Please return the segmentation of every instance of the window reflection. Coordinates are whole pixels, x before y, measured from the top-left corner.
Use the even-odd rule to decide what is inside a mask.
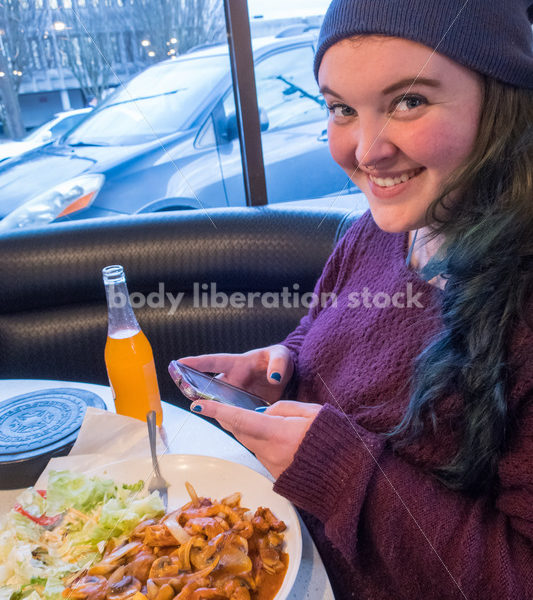
[[[16,67],[18,91],[25,128],[37,128],[61,110],[97,106],[85,121],[55,141],[53,153],[43,147],[18,161],[16,178],[5,167],[5,178],[0,171],[0,185],[5,202],[17,210],[44,194],[51,199],[63,183],[94,172],[104,182],[91,209],[69,213],[69,219],[193,207],[240,206],[245,204],[239,131],[224,31],[222,0],[177,3],[173,0],[108,0],[21,0],[25,19],[29,19],[21,42],[10,29],[4,36],[10,59],[27,62]],[[300,1],[256,0],[252,25],[254,63],[268,201],[274,203],[335,195],[352,186],[344,173],[331,159],[328,148],[325,110],[312,72],[313,52],[322,15],[316,5],[323,0]],[[29,226],[45,217],[21,209],[22,220],[17,226]]]

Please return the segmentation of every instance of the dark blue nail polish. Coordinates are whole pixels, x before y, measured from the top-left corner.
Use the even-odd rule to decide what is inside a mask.
[[[196,405],[191,409],[195,412],[202,412],[202,406],[200,405]]]
[[[274,372],[269,376],[273,379],[279,382],[281,381],[281,374],[277,372]]]
[[[266,406],[260,406],[256,408],[255,407],[255,411],[261,413],[266,411],[268,407]]]

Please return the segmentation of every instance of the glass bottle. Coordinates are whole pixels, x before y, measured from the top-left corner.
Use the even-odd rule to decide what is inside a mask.
[[[145,335],[141,330],[131,306],[123,267],[119,265],[112,265],[104,268],[102,272],[106,293],[108,309],[108,334],[105,349],[105,362],[117,413],[145,421],[147,412],[151,410],[155,410],[157,425],[162,426],[162,410],[152,349]]]

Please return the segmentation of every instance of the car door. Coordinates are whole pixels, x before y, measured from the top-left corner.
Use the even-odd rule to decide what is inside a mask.
[[[345,189],[354,187],[343,171],[331,158],[327,141],[327,111],[312,72],[313,48],[308,44],[272,53],[257,61],[255,71],[258,102],[263,126],[262,143],[269,203],[273,203],[312,198],[337,193]],[[227,142],[219,139],[219,156],[229,204],[241,204],[243,196],[240,151],[237,138]],[[219,108],[227,122],[232,119],[235,111],[233,95],[230,91]]]

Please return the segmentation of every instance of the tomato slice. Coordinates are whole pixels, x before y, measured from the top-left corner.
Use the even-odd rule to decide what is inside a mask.
[[[56,515],[51,517],[44,515],[37,517],[31,514],[24,509],[21,505],[17,503],[14,507],[14,510],[41,526],[46,527],[55,525],[61,519],[61,515]]]

